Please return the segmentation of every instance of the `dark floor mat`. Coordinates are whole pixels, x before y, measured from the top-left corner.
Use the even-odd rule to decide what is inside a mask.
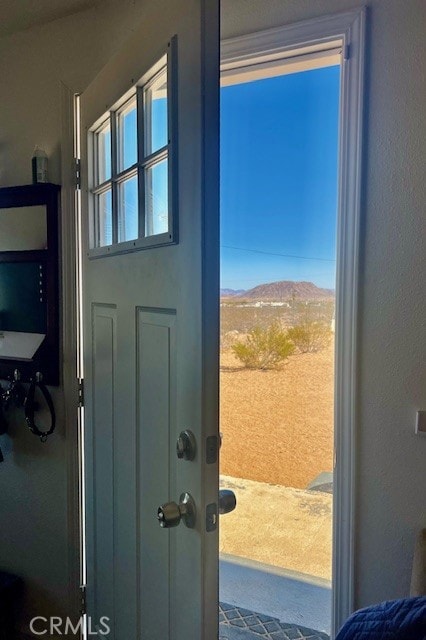
[[[293,624],[282,622],[273,617],[257,613],[231,605],[224,603],[219,603],[219,640],[329,640],[329,636],[325,633],[303,627]]]

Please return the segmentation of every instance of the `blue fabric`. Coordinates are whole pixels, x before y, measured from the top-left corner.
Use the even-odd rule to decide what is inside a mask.
[[[426,640],[426,597],[417,597],[385,602],[365,608],[354,613],[346,622],[338,634],[335,640]]]

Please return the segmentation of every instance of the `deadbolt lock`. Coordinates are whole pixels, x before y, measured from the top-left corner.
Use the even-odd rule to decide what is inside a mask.
[[[189,493],[183,493],[180,497],[179,504],[172,502],[161,505],[158,509],[157,516],[161,528],[170,528],[178,526],[182,519],[187,528],[194,528],[196,519],[196,510],[195,503],[192,497]]]
[[[181,432],[179,436],[176,445],[177,458],[186,460],[190,461],[194,460],[196,452],[196,440],[193,432],[189,430],[186,430]]]
[[[236,508],[236,497],[233,491],[225,489],[221,489],[223,490],[219,490],[219,506],[218,510],[221,515],[229,513]]]

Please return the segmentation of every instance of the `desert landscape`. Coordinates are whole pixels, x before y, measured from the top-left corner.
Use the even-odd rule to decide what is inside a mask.
[[[310,352],[300,352],[298,348],[278,367],[262,369],[246,367],[236,355],[232,345],[246,340],[249,333],[254,327],[267,328],[277,323],[284,331],[305,322],[332,327],[334,315],[334,293],[311,284],[282,281],[259,286],[249,291],[233,293],[228,290],[221,297],[220,426],[223,437],[221,456],[221,473],[233,477],[304,489],[321,473],[332,471],[333,441],[334,334],[331,330],[329,342]]]
[[[331,472],[333,467],[334,299],[331,290],[321,289],[310,283],[282,281],[259,286],[249,291],[222,291],[221,308],[220,404],[220,428],[223,436],[221,451],[221,486],[236,491],[238,509],[220,520],[220,550],[222,554],[241,557],[309,577],[308,580],[331,580],[332,516]],[[321,490],[312,490],[309,485],[325,472],[328,479]],[[282,357],[265,358],[265,352],[274,350]],[[300,341],[300,334],[310,339]]]

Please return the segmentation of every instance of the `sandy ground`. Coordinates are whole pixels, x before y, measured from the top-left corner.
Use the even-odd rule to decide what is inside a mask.
[[[223,434],[223,444],[221,452],[221,473],[232,476],[304,489],[320,472],[332,470],[333,396],[333,345],[321,352],[292,355],[281,370],[262,371],[245,369],[229,349],[221,354],[220,403],[221,411],[220,428]]]
[[[229,554],[251,559],[267,564],[331,580],[332,503],[332,495],[314,491],[308,491],[225,476],[221,476],[221,487],[233,489],[237,498],[237,508],[231,513],[221,516],[220,523],[220,551]]]

